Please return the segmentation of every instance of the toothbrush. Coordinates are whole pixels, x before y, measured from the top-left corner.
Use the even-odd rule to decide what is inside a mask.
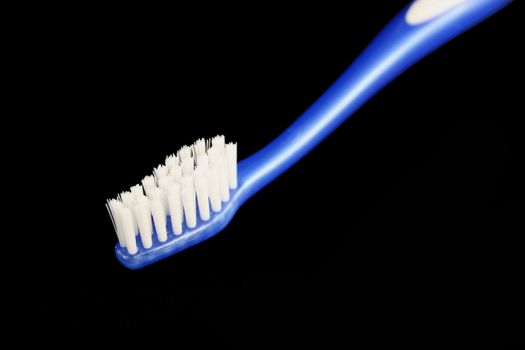
[[[115,248],[116,257],[125,266],[131,269],[138,269],[177,253],[214,236],[226,226],[243,203],[302,158],[381,89],[412,65],[450,40],[464,32],[508,5],[513,0],[415,0],[401,11],[378,35],[359,57],[323,95],[275,140],[259,151],[237,164],[237,144],[227,143],[222,135],[209,140],[198,139],[191,147],[185,146],[176,154],[166,157],[166,164],[155,168],[153,176],[146,176],[142,183],[119,195],[117,199],[108,200],[107,206],[119,240]]]

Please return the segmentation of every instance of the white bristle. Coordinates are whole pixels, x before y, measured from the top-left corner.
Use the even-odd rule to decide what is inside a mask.
[[[170,168],[170,175],[169,175],[172,180],[172,182],[180,183],[182,178],[182,169],[179,165],[173,166],[175,167]]]
[[[158,180],[163,177],[168,176],[168,167],[164,165],[159,165],[158,167],[154,169],[154,173],[155,179],[157,182],[158,184]]]
[[[207,179],[208,177],[208,189],[212,210],[215,212],[220,212],[222,207],[221,200],[220,196],[219,183],[218,177],[214,168],[208,170]]]
[[[180,194],[180,191],[181,185],[177,183],[171,183],[168,187],[168,194],[173,194],[177,193]]]
[[[172,182],[172,178],[167,175],[158,179],[158,187],[162,190],[167,189],[168,185]]]
[[[150,195],[147,197],[152,201],[159,201],[161,204],[164,211],[165,215],[167,214],[167,200],[165,200],[163,191],[159,188],[155,187],[150,189]]]
[[[154,200],[162,201],[162,192],[159,187],[154,187],[150,189],[148,196],[149,199],[153,201]]]
[[[141,185],[137,184],[137,185],[131,187],[131,192],[135,197],[135,198],[140,196],[143,195],[144,195],[143,189]]]
[[[217,173],[219,185],[220,196],[222,201],[225,202],[229,201],[230,196],[229,194],[228,175],[227,171],[226,162],[224,158],[223,157],[219,157],[216,164],[215,168]]]
[[[237,143],[228,143],[226,146],[226,163],[228,175],[228,179],[229,189],[233,189],[237,188]]]
[[[197,196],[197,200],[198,204],[200,217],[203,221],[207,221],[210,217],[209,202],[208,190],[207,171],[204,167],[198,167],[195,169],[194,176],[195,191]]]
[[[148,206],[149,206],[149,201],[148,197],[146,197],[143,193],[135,198],[136,204],[134,205],[142,204]]]
[[[198,139],[194,144],[194,146],[195,154],[197,158],[202,155],[204,155],[206,151],[206,147],[205,140],[203,139]]]
[[[134,207],[136,202],[135,197],[131,192],[127,191],[120,193],[120,198],[122,202],[125,206],[131,210],[133,210],[133,206]],[[132,214],[132,218],[134,230],[136,235],[138,235],[138,228],[137,223],[133,215]]]
[[[218,147],[214,146],[213,146],[208,149],[208,153],[209,165],[210,167],[214,167],[217,165],[216,164],[221,157],[220,151]]]
[[[107,203],[107,207],[115,229],[119,242],[122,247],[126,247],[124,235],[122,231],[122,227],[120,213],[120,207],[124,205],[118,200],[116,199],[110,199]]]
[[[192,157],[187,158],[183,159],[181,164],[182,172],[183,176],[191,176],[193,175],[194,167],[194,161]]]
[[[138,225],[138,227],[142,243],[143,246],[147,249],[152,247],[152,229],[151,214],[148,201],[146,197],[141,198],[146,198],[146,202],[140,201],[135,205],[133,212]]]
[[[154,222],[158,240],[161,242],[165,242],[167,240],[166,219],[166,214],[161,201],[157,200],[151,200],[150,203],[151,211],[153,218]]]
[[[140,234],[141,249],[148,249],[153,247],[153,231],[157,232],[157,241],[166,242],[168,238],[167,216],[170,217],[171,229],[175,235],[183,234],[183,221],[189,229],[197,226],[197,206],[200,219],[204,221],[210,220],[211,216],[210,205],[213,212],[221,212],[223,203],[230,200],[230,190],[238,187],[237,170],[237,143],[225,143],[224,135],[219,135],[209,139],[199,139],[190,146],[184,146],[177,153],[167,156],[164,163],[153,169],[153,175],[145,176],[140,183],[119,194],[116,199],[109,199],[106,205],[118,237],[120,247],[127,249],[130,255],[136,254],[139,248],[137,238]]]
[[[168,189],[168,203],[172,228],[174,234],[179,235],[182,233],[182,205],[180,187],[177,183],[172,183]]]
[[[192,151],[191,147],[187,146],[184,146],[179,150],[178,155],[181,161],[181,162],[185,159],[193,157],[192,156]]]
[[[174,154],[170,154],[172,155],[167,156],[165,161],[165,165],[167,166],[170,171],[171,169],[171,168],[178,165],[179,164],[179,160],[177,156]]]
[[[183,176],[181,183],[181,190],[183,190],[185,188],[193,188],[193,178],[190,176]]]
[[[133,221],[133,217],[132,213],[130,209],[124,206],[119,208],[121,220],[122,228],[123,235],[126,243],[126,247],[130,255],[136,254],[138,250],[136,242],[136,238],[135,227]]]
[[[196,205],[195,194],[192,177],[186,176],[182,177],[181,195],[182,201],[186,223],[189,228],[194,228],[196,225]]]
[[[120,197],[122,202],[126,207],[131,208],[134,206],[135,202],[135,197],[131,192],[127,191],[120,193]]]
[[[147,196],[149,197],[150,193],[149,192],[151,189],[156,187],[155,178],[151,175],[144,177],[144,179],[142,181],[142,185]]]
[[[216,147],[223,156],[224,153],[225,143],[225,139],[224,135],[218,135],[212,139],[212,147]]]
[[[168,192],[168,188],[172,181],[172,178],[168,176],[165,176],[159,179],[159,187],[162,193],[161,198],[162,196],[162,203],[164,208],[166,212],[167,215],[168,213],[168,203],[167,198]]]
[[[207,170],[209,167],[209,162],[207,154],[203,154],[199,156],[198,155],[197,162],[197,166],[202,167]]]

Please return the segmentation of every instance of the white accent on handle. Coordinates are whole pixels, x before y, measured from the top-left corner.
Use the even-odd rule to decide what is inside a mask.
[[[423,23],[443,14],[448,11],[457,6],[461,4],[473,0],[416,0],[409,9],[406,14],[406,19],[407,23],[411,25],[415,25]]]

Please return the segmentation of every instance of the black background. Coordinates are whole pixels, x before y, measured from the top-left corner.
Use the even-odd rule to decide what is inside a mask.
[[[388,86],[298,164],[245,204],[225,231],[202,244],[142,270],[129,271],[118,263],[112,251],[117,240],[103,202],[136,183],[170,153],[198,138],[222,134],[238,143],[240,160],[264,146],[296,119],[342,72],[406,2],[384,0],[333,5],[303,5],[291,12],[276,7],[182,10],[166,21],[157,14],[128,17],[124,14],[89,20],[82,30],[37,39],[49,41],[39,53],[47,63],[35,69],[46,77],[39,80],[49,93],[41,105],[50,115],[35,126],[55,130],[45,135],[47,160],[36,166],[56,169],[48,198],[56,200],[45,226],[51,228],[41,240],[32,271],[37,304],[26,321],[56,329],[67,326],[90,332],[102,327],[140,339],[139,327],[156,328],[177,345],[182,343],[220,345],[243,349],[277,345],[340,344],[388,342],[434,341],[459,336],[468,341],[496,336],[497,342],[510,342],[523,327],[513,316],[522,317],[519,285],[523,277],[523,250],[517,239],[523,232],[523,199],[518,195],[521,130],[516,123],[524,113],[517,93],[522,91],[520,40],[513,5],[429,56]]]

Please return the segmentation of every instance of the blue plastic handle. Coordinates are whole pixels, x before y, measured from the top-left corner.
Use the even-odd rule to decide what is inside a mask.
[[[230,201],[225,203],[221,212],[213,213],[209,221],[203,222],[198,218],[196,227],[192,229],[184,225],[183,234],[175,237],[168,223],[168,241],[163,243],[157,241],[155,231],[153,235],[153,247],[145,250],[138,241],[139,250],[137,254],[131,255],[117,243],[115,250],[116,256],[122,264],[131,269],[138,269],[184,250],[213,236],[222,230],[230,221],[239,207],[248,199],[302,158],[382,88],[400,74],[419,60],[456,36],[464,32],[510,3],[512,0],[452,0],[458,4],[447,11],[417,24],[409,24],[406,13],[417,3],[429,3],[446,0],[418,0],[413,4],[408,6],[392,20],[361,55],[323,95],[295,122],[277,138],[263,149],[238,164],[238,188],[230,192]]]
[[[453,38],[467,30],[509,4],[512,0],[466,0],[441,15],[417,25],[407,24],[407,12],[412,5],[407,6],[391,21],[360,56],[324,94],[299,118],[276,139],[264,148],[239,164],[239,178],[243,190],[241,202],[245,201],[289,168],[303,157],[388,83],[421,59]]]

